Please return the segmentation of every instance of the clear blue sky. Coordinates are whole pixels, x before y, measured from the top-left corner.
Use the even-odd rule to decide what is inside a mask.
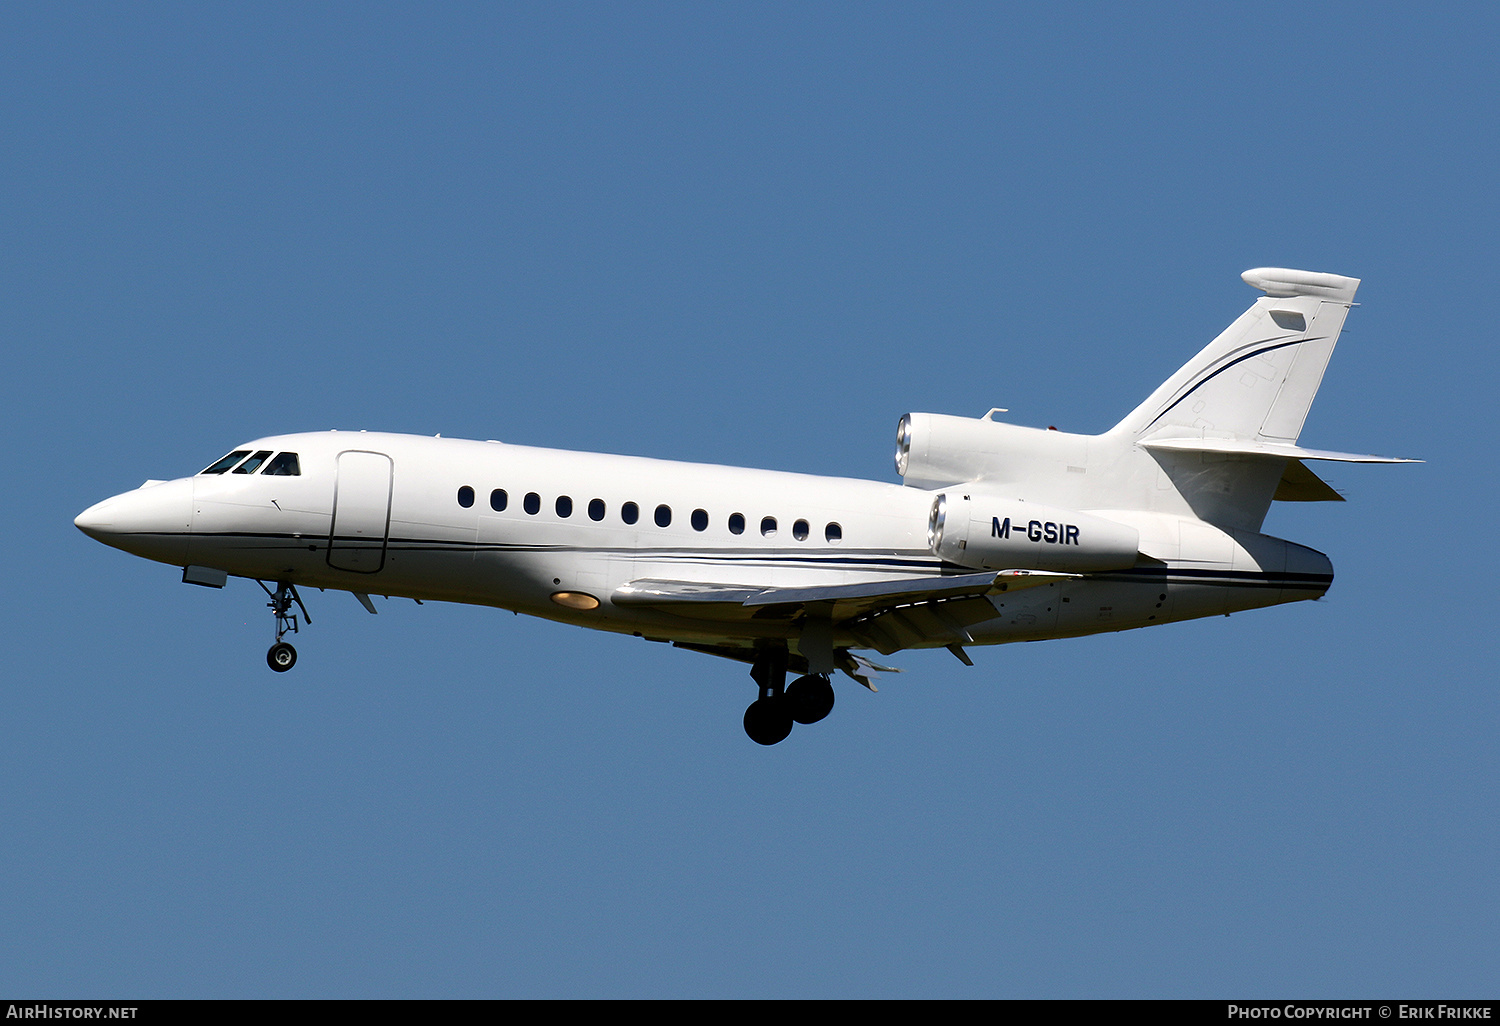
[[[1494,5],[1152,4],[548,4],[8,4],[0,12],[0,342],[4,347],[4,710],[0,727],[0,994],[33,996],[1496,996],[1500,991],[1500,765],[1494,605],[1497,27]],[[344,593],[312,593],[295,672],[266,670],[272,622],[253,583],[211,591],[83,537],[70,522],[86,505],[150,479],[182,476],[263,433],[341,427],[434,433],[892,480],[893,428],[907,410],[976,415],[1003,405],[1017,423],[1104,430],[1254,300],[1239,272],[1263,264],[1358,275],[1365,283],[1302,439],[1313,447],[1425,457],[1424,466],[1328,468],[1349,503],[1276,507],[1266,529],[1329,553],[1339,575],[1327,600],[1112,636],[975,650],[972,670],[945,653],[905,653],[877,696],[843,684],[833,716],[770,750],[748,742],[739,721],[755,690],[741,665],[484,609],[382,600],[375,619]]]

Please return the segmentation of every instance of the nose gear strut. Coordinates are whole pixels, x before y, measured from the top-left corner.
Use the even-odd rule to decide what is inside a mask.
[[[310,626],[311,618],[293,584],[287,581],[278,581],[274,592],[262,581],[256,580],[271,599],[267,606],[272,610],[276,620],[276,641],[267,652],[267,663],[273,671],[284,672],[292,668],[297,658],[296,649],[289,643],[283,642],[282,638],[287,633],[299,633],[297,614],[290,612],[293,602],[301,611],[303,620]]]

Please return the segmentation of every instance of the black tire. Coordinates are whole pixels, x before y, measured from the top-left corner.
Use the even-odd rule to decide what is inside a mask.
[[[798,724],[809,724],[818,722],[830,713],[835,703],[835,692],[827,676],[811,674],[797,678],[786,690],[786,697],[790,704],[792,717]]]
[[[750,739],[761,745],[769,746],[777,744],[788,736],[793,726],[790,705],[783,695],[758,699],[747,708],[744,718],[744,728]]]
[[[271,669],[278,672],[284,672],[291,669],[295,665],[297,658],[296,650],[289,643],[277,642],[267,652],[267,662]]]

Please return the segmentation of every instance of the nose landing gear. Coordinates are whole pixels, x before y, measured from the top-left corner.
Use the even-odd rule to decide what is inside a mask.
[[[276,642],[267,652],[267,662],[271,669],[278,672],[283,672],[295,665],[297,654],[295,649],[290,643]]]
[[[268,607],[272,610],[276,621],[276,641],[267,652],[267,662],[272,671],[285,672],[295,665],[297,654],[295,648],[282,640],[286,633],[299,633],[297,614],[290,612],[293,602],[301,611],[303,620],[310,625],[311,619],[294,586],[288,581],[278,581],[274,592],[261,581],[256,581],[271,598]]]

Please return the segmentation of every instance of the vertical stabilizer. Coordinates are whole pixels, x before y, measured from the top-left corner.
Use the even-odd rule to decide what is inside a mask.
[[[1277,268],[1259,268],[1244,272],[1243,280],[1267,293],[1112,430],[1142,440],[1168,438],[1253,439],[1291,443],[1297,440],[1360,280],[1331,274]]]
[[[1282,480],[1288,460],[1268,455],[1274,447],[1290,448],[1298,438],[1360,281],[1332,274],[1277,268],[1259,268],[1244,272],[1243,280],[1266,293],[1105,436],[1148,452],[1159,469],[1159,484],[1148,506],[1168,510],[1183,501],[1200,519],[1226,527],[1257,531]]]

